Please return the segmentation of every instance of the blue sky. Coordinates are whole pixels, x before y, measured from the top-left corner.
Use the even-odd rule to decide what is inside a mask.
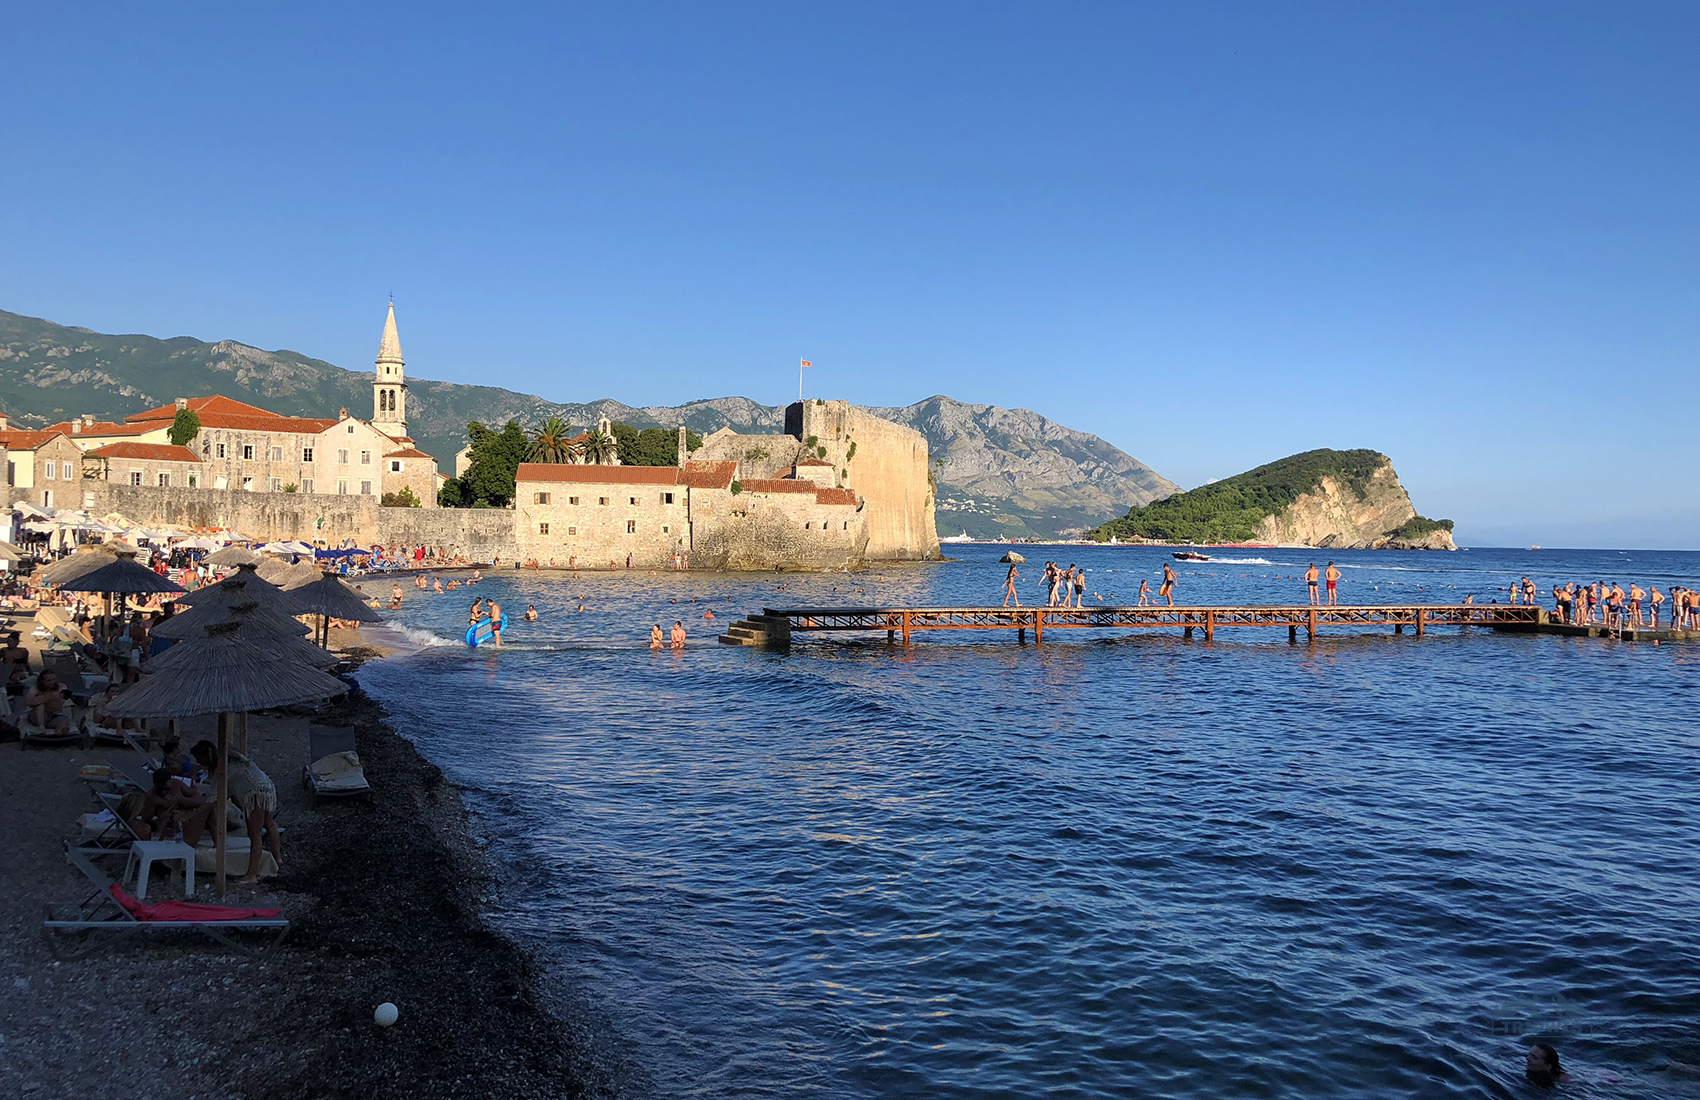
[[[1477,544],[1700,547],[1692,404],[1700,349],[1696,320],[1700,5],[1525,4],[879,5],[320,6],[302,3],[259,12],[226,5],[13,5],[0,31],[0,308],[107,331],[236,339],[368,368],[392,291],[411,373],[575,399],[659,404],[735,393],[778,404],[795,394],[797,357],[813,360],[810,393],[902,405],[935,394],[1029,409],[1100,435],[1187,487],[1313,446],[1373,447],[1391,454],[1422,512],[1457,518],[1461,541]]]

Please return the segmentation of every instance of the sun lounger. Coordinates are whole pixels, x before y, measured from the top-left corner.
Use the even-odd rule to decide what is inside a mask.
[[[20,731],[20,749],[33,745],[40,746],[52,746],[74,744],[81,744],[85,738],[83,732],[73,725],[64,732],[35,725],[26,708],[17,724]]]
[[[353,730],[311,726],[309,730],[310,762],[304,769],[303,782],[318,797],[334,797],[369,796],[371,791],[357,753]]]
[[[94,886],[94,891],[74,906],[48,910],[43,928],[50,950],[59,959],[78,959],[101,945],[101,933],[150,933],[166,931],[188,931],[204,934],[237,951],[257,953],[229,937],[233,932],[252,931],[275,935],[260,954],[269,954],[281,943],[290,925],[277,909],[245,909],[180,902],[163,902],[149,905],[136,901],[92,863],[84,851],[68,846],[67,858]]]
[[[38,633],[42,636],[51,637],[55,629],[69,623],[70,617],[62,607],[47,606],[39,608],[34,617]]]

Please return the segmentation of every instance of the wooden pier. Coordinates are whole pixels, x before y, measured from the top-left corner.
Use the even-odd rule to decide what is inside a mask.
[[[728,627],[720,642],[741,645],[785,645],[798,632],[885,632],[888,641],[909,646],[915,632],[1015,630],[1019,642],[1031,631],[1035,642],[1042,644],[1047,633],[1059,630],[1178,630],[1189,639],[1199,632],[1210,642],[1218,629],[1252,627],[1287,628],[1290,641],[1302,630],[1310,640],[1325,628],[1391,628],[1395,634],[1410,630],[1420,637],[1429,627],[1474,627],[1531,632],[1548,630],[1549,613],[1536,605],[1464,605],[1209,606],[1067,607],[768,608]]]

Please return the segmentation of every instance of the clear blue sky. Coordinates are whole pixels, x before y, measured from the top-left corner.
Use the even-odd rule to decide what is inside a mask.
[[[1063,424],[1097,433],[1187,487],[1311,446],[1373,447],[1391,454],[1423,512],[1457,518],[1462,542],[1485,544],[1700,547],[1697,253],[1700,4],[1256,4],[453,5],[10,5],[0,24],[0,307],[106,331],[230,338],[368,369],[392,290],[411,373],[584,400],[608,396],[637,405],[736,394],[779,404],[794,395],[796,358],[812,358],[811,393],[901,405],[932,395],[1035,409]]]

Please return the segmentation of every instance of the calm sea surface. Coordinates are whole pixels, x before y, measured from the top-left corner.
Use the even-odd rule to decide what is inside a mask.
[[[1291,646],[1284,631],[1219,631],[1216,641],[1059,630],[1042,647],[974,634],[921,634],[909,653],[877,641],[802,641],[784,654],[715,645],[720,626],[764,605],[998,603],[1001,548],[966,546],[952,563],[841,575],[495,575],[470,592],[498,597],[513,618],[534,602],[542,621],[515,625],[503,652],[458,645],[472,593],[408,594],[398,621],[424,648],[361,671],[403,731],[467,790],[519,884],[493,917],[542,953],[556,985],[589,1008],[642,1070],[641,1090],[668,1097],[1402,1097],[1531,1095],[1520,1068],[1530,1038],[1554,1040],[1577,1076],[1571,1096],[1700,1096],[1700,1081],[1661,1068],[1667,1058],[1700,1063],[1700,815],[1696,811],[1700,647],[1437,630],[1422,638],[1341,631]],[[1471,551],[1454,554],[1342,553],[1342,602],[1487,602],[1515,576],[1562,580],[1700,585],[1700,553]],[[1225,551],[1237,561],[1182,564],[1178,602],[1303,602],[1304,551]],[[1169,555],[1151,548],[1030,547],[1022,584],[1032,602],[1044,557],[1087,566],[1090,592],[1126,604]],[[691,635],[683,654],[646,650],[649,624],[680,619]]]

